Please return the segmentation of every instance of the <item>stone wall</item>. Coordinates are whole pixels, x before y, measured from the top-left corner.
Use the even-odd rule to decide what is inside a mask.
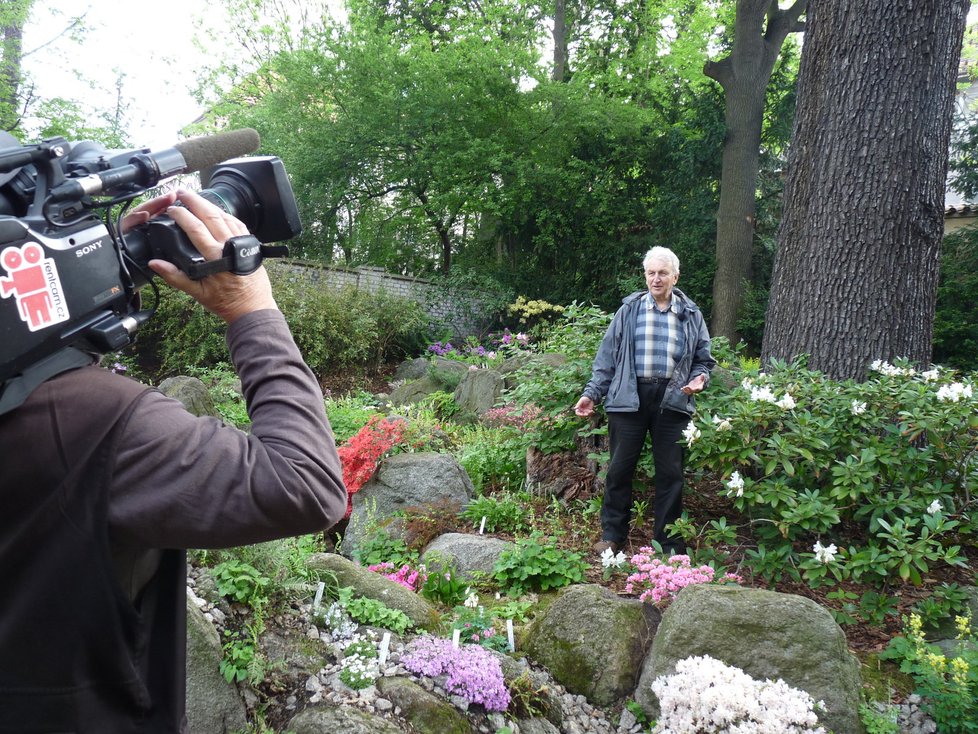
[[[456,292],[448,293],[436,283],[424,279],[387,273],[382,267],[362,266],[353,269],[300,260],[286,259],[265,262],[267,267],[288,270],[301,280],[307,280],[312,287],[324,287],[338,290],[350,287],[370,293],[381,293],[418,302],[425,308],[433,323],[450,330],[454,338],[482,334],[489,325],[483,315],[480,299],[476,293],[460,294]]]

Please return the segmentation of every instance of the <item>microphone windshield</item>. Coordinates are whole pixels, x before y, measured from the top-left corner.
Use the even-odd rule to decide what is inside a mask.
[[[208,136],[202,136],[177,143],[174,147],[184,158],[186,165],[186,172],[194,172],[236,157],[244,156],[257,150],[260,145],[260,138],[256,130],[248,127]]]

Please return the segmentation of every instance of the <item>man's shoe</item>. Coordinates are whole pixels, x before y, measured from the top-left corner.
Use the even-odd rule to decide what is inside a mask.
[[[619,544],[613,541],[606,540],[602,540],[593,545],[593,550],[597,555],[603,554],[606,550],[610,549],[613,554],[616,554],[620,549]]]

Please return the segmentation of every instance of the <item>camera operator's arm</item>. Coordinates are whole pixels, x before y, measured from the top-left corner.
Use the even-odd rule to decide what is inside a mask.
[[[195,282],[172,270],[169,263],[154,260],[150,265],[173,286],[183,289],[229,323],[227,341],[252,421],[250,435],[223,425],[219,418],[191,416],[178,401],[149,390],[138,399],[121,434],[111,480],[110,527],[115,543],[136,548],[226,547],[323,530],[341,519],[347,506],[341,468],[318,382],[303,361],[282,314],[276,307],[264,268],[244,277],[222,272]],[[199,197],[181,192],[180,197],[187,207],[167,210],[206,258],[218,257],[223,239],[246,233],[244,225]]]

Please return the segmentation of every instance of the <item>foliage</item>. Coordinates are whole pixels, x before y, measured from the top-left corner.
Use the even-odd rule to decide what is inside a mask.
[[[920,617],[924,630],[934,628],[943,621],[954,617],[965,612],[968,608],[970,597],[967,591],[955,583],[942,583],[932,589],[932,594],[917,602],[913,608],[913,613]]]
[[[435,559],[429,563],[428,573],[420,590],[421,595],[430,600],[452,608],[461,602],[469,592],[468,584],[456,572],[454,566]]]
[[[373,395],[365,392],[359,392],[340,396],[326,396],[325,403],[326,412],[332,429],[335,441],[338,445],[347,441],[357,433],[374,416],[379,414],[379,408]]]
[[[492,576],[507,594],[518,597],[527,591],[544,591],[563,587],[573,583],[580,583],[584,577],[585,565],[582,554],[556,548],[552,538],[544,538],[537,532],[528,537],[517,540],[514,548],[504,550],[500,555],[493,569]]]
[[[978,227],[968,227],[945,237],[942,244],[940,270],[934,328],[934,361],[949,367],[965,370],[975,369],[975,356],[978,352]]]
[[[403,634],[410,628],[413,627],[413,623],[407,615],[400,610],[390,608],[381,601],[360,596],[353,596],[354,590],[350,587],[343,587],[338,590],[339,602],[352,619],[362,624],[379,627]]]
[[[236,427],[244,429],[250,426],[251,422],[246,403],[240,388],[240,381],[232,365],[223,362],[210,367],[193,367],[187,370],[188,374],[201,380],[208,389],[210,395],[214,402],[219,414],[225,422]]]
[[[494,495],[477,497],[466,505],[460,516],[474,527],[479,528],[490,533],[524,533],[530,529],[526,507],[518,495],[507,493],[499,493]],[[483,518],[485,522],[483,528]]]
[[[866,730],[866,734],[899,734],[898,715],[898,708],[890,704],[871,704],[862,703],[859,708],[860,718]]]
[[[395,567],[414,564],[417,559],[417,553],[409,549],[406,541],[402,538],[393,536],[385,528],[374,528],[369,532],[365,533],[358,541],[355,555],[358,562],[364,566],[377,565],[383,563],[389,563]]]
[[[460,630],[460,642],[464,644],[476,644],[500,652],[508,652],[508,641],[506,635],[497,633],[494,625],[495,611],[488,611],[480,604],[477,596],[473,593],[466,601],[464,606],[455,606],[455,618],[452,624],[452,630]]]
[[[226,629],[224,633],[227,640],[223,646],[223,656],[219,666],[220,672],[228,682],[241,682],[246,681],[251,685],[256,685],[264,679],[266,671],[266,662],[260,648],[258,639],[265,626],[259,622],[248,626],[245,633],[236,633]]]
[[[339,677],[342,682],[353,690],[361,690],[373,684],[379,674],[376,661],[378,654],[374,639],[367,639],[358,637],[344,648]],[[371,637],[375,634],[371,629],[369,633]]]
[[[561,319],[540,336],[539,352],[558,352],[566,357],[566,362],[556,366],[542,361],[532,360],[517,372],[515,388],[506,394],[506,399],[521,405],[531,405],[541,412],[526,423],[525,441],[547,453],[573,448],[578,430],[582,427],[583,420],[575,417],[569,407],[576,403],[591,375],[591,366],[599,344],[610,322],[610,316],[594,306],[586,306],[575,301],[564,308]]]
[[[740,385],[714,386],[699,398],[699,411],[691,424],[700,434],[689,433],[688,463],[723,476],[724,493],[750,521],[759,546],[749,554],[749,563],[762,578],[774,579],[786,572],[815,585],[846,579],[883,586],[893,574],[918,585],[933,563],[963,564],[958,539],[976,532],[966,509],[978,486],[974,463],[978,426],[969,382],[958,382],[955,373],[937,369],[922,372],[878,361],[865,383],[833,381],[797,362],[776,364],[766,373],[740,373]],[[862,532],[851,537],[839,535],[841,527],[858,526]],[[798,553],[795,543],[806,543],[814,553]],[[821,543],[831,537],[839,543]]]
[[[958,641],[957,655],[948,657],[939,647],[927,643],[924,638],[922,621],[919,616],[912,614],[904,619],[904,636],[892,639],[882,657],[900,661],[900,670],[913,676],[917,691],[924,699],[923,708],[935,721],[940,732],[947,734],[961,734],[978,731],[978,646],[970,627],[970,617],[957,617]]]
[[[251,565],[237,560],[229,560],[218,564],[211,570],[220,594],[240,603],[246,604],[259,611],[268,601],[267,590],[270,580]]]
[[[455,456],[471,480],[476,491],[484,494],[493,490],[516,490],[524,485],[526,474],[526,437],[515,427],[494,428],[479,424],[467,427],[463,432]],[[476,511],[469,505],[465,511],[470,515]],[[496,508],[496,513],[509,511],[508,508]],[[483,498],[477,498],[476,502],[483,503]]]

